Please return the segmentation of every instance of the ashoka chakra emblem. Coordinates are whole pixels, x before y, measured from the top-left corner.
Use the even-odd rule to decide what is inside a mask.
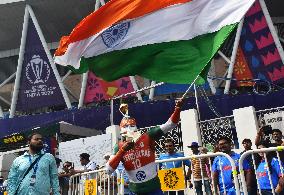
[[[130,22],[124,22],[126,23],[121,23],[113,26],[103,32],[101,36],[104,43],[108,48],[114,47],[120,43],[126,35],[128,31],[130,24]]]

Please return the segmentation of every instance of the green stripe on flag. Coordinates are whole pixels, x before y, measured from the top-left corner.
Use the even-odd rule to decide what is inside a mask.
[[[135,75],[139,75],[155,81],[162,81],[170,83],[185,84],[191,83],[199,73],[201,77],[206,78],[208,70],[210,66],[210,61],[218,51],[226,39],[238,24],[232,24],[224,27],[220,30],[216,32],[202,35],[190,40],[151,44],[148,45],[110,52],[95,57],[87,58],[81,58],[81,66],[79,70],[72,70],[79,73],[85,72],[89,69],[94,72],[97,76],[102,78],[107,81],[111,81],[126,76]]]

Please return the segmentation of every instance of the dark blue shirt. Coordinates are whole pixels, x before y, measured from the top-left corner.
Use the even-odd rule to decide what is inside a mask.
[[[160,163],[160,168],[162,169],[166,169],[177,168],[182,167],[183,164],[187,166],[190,166],[190,162],[189,160],[185,160],[183,161],[176,161]],[[184,154],[180,153],[168,154],[169,153],[165,154],[161,154],[159,158],[159,160],[169,159],[174,158],[184,157]]]
[[[268,167],[265,161],[266,160],[262,160],[260,164],[258,165],[256,173],[257,173],[259,185],[260,185],[260,189],[267,189],[271,190],[271,188],[268,173]],[[278,159],[274,158],[271,161],[271,167],[270,171],[273,188],[276,188],[279,178],[281,175],[281,168]],[[283,164],[282,162],[282,166],[283,168]]]
[[[212,172],[217,172],[218,174],[218,185],[221,192],[234,190],[233,176],[231,163],[230,162],[226,157],[222,156],[217,156],[214,160],[212,167]],[[234,152],[232,152],[230,156],[233,159],[238,170],[240,154],[238,154]],[[243,165],[244,170],[249,170],[250,168],[249,164],[247,160],[244,160]],[[224,191],[222,176],[221,171],[222,169],[224,180],[225,189]]]

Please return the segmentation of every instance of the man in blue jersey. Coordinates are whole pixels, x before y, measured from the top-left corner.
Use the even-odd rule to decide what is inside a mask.
[[[212,167],[214,186],[215,192],[219,190],[222,194],[226,192],[227,195],[235,195],[236,191],[233,179],[233,172],[231,164],[228,158],[227,158],[223,156],[219,156],[214,159],[214,161]],[[218,147],[221,153],[222,152],[228,154],[234,161],[238,172],[239,161],[240,155],[236,153],[231,150],[232,143],[231,139],[230,139],[226,137],[221,137],[218,141]],[[247,189],[250,191],[251,185],[250,186],[251,177],[251,173],[249,163],[245,160],[243,163],[243,167],[246,172]]]
[[[184,157],[184,154],[182,153],[177,153],[175,150],[174,144],[173,140],[169,139],[168,138],[165,142],[165,147],[166,153],[160,155],[159,160],[169,159],[174,158]],[[182,167],[182,165],[190,166],[190,162],[189,160],[185,160],[183,161],[179,161],[165,162],[160,164],[161,169],[166,169],[177,168]]]
[[[159,160],[169,159],[174,158],[184,157],[184,154],[180,153],[177,153],[175,150],[174,143],[172,139],[166,139],[165,144],[165,149],[167,153],[163,154],[160,155]],[[163,169],[167,169],[183,167],[183,165],[190,166],[190,162],[189,160],[186,160],[182,161],[178,161],[164,162],[160,164],[160,168]],[[171,192],[165,193],[170,195],[173,194],[177,194],[175,193],[177,192],[173,191]],[[188,180],[189,180],[189,170],[188,172],[185,179]],[[179,195],[183,195],[184,193],[183,191],[179,191],[178,194]]]

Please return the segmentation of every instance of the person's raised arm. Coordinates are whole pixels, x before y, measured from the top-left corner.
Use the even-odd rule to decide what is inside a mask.
[[[166,133],[171,130],[175,128],[177,125],[180,119],[181,105],[182,107],[183,101],[181,98],[180,100],[176,101],[175,107],[174,111],[170,117],[167,122],[161,125],[156,127],[149,130],[148,133],[153,139],[158,139]]]
[[[258,146],[262,140],[264,135],[263,129],[261,127],[257,134],[255,140],[255,145]]]

